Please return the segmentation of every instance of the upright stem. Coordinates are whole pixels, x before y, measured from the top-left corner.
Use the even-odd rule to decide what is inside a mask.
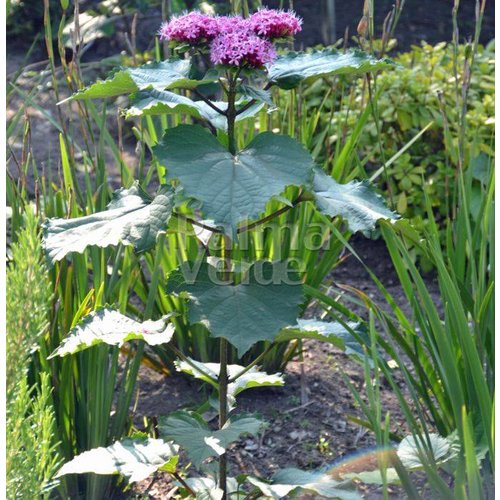
[[[228,382],[227,365],[228,361],[227,356],[228,347],[226,339],[222,338],[220,340],[220,361],[219,384],[219,429],[222,429],[227,420],[227,402]],[[223,492],[222,500],[227,500],[227,453],[225,453],[219,457],[219,487]]]
[[[219,429],[222,429],[227,420],[228,415],[228,373],[227,369],[228,361],[228,343],[226,339],[220,338],[220,359],[219,384]],[[228,125],[228,148],[232,155],[236,154],[235,132],[236,108],[235,104],[236,94],[236,86],[238,75],[229,75],[227,96],[228,102],[227,113],[226,113]],[[223,491],[222,500],[227,500],[227,452],[219,457],[219,488]],[[224,251],[223,255],[225,262],[224,280],[229,282],[231,269],[231,249],[232,241],[226,236],[224,236]]]

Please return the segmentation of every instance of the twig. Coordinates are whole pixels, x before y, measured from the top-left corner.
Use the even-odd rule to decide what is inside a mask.
[[[227,113],[219,108],[215,105],[212,102],[196,89],[192,89],[192,92],[198,97],[202,100],[211,108],[218,113],[224,116],[227,116]]]

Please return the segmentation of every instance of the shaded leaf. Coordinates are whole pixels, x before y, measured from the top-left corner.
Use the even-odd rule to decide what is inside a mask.
[[[265,495],[275,499],[279,499],[288,496],[293,497],[300,494],[310,493],[320,495],[329,498],[336,498],[350,500],[360,500],[362,497],[355,492],[341,489],[346,483],[336,481],[330,476],[322,472],[310,471],[304,471],[294,468],[287,468],[279,471],[274,475],[270,483],[252,477],[248,477],[248,481],[259,489]]]
[[[114,193],[114,198],[108,206],[106,211],[74,219],[48,219],[43,226],[43,244],[50,262],[59,261],[72,252],[82,253],[88,246],[106,247],[120,244],[131,245],[139,252],[145,251],[153,247],[160,232],[164,232],[171,215],[173,204],[173,191],[165,189],[161,190],[152,200],[136,183],[130,189],[121,189]]]
[[[227,118],[216,111],[203,101],[194,101],[187,97],[172,92],[153,90],[140,91],[132,97],[131,107],[127,110],[126,117],[135,117],[147,115],[155,115],[171,113],[184,113],[199,119],[204,119],[220,130],[227,131]],[[236,122],[242,121],[256,115],[264,105],[263,103],[256,103],[240,114],[236,118]],[[227,110],[227,102],[222,102],[214,101],[213,104],[223,111]],[[242,106],[249,101],[247,99],[236,104]]]
[[[240,357],[256,342],[263,340],[273,341],[282,328],[295,324],[299,311],[299,306],[303,301],[302,287],[297,284],[296,276],[286,271],[287,262],[281,263],[260,262],[255,264],[244,278],[244,283],[237,284],[222,282],[215,267],[203,263],[197,273],[190,270],[187,265],[171,273],[167,283],[167,293],[180,294],[187,291],[191,300],[188,309],[188,318],[191,323],[203,323],[213,337],[224,337],[237,348]]]
[[[160,434],[167,439],[171,439],[185,449],[193,463],[199,467],[206,459],[224,454],[228,445],[237,440],[241,435],[250,434],[257,434],[264,423],[254,417],[245,415],[239,415],[227,421],[223,428],[219,430],[211,430],[203,419],[197,414],[184,411],[178,411],[160,419],[158,427]]]
[[[249,85],[242,84],[237,87],[237,91],[243,98],[247,98],[254,99],[263,103],[267,104],[271,110],[277,109],[272,99],[272,96],[270,90],[259,89]]]
[[[61,357],[81,351],[101,343],[120,347],[126,342],[133,340],[142,340],[151,345],[157,345],[170,342],[175,330],[173,323],[166,324],[167,316],[157,321],[150,321],[138,322],[114,310],[104,308],[92,312],[84,318],[78,325],[73,328],[55,351],[48,359],[57,356]]]
[[[316,200],[316,205],[320,211],[332,217],[341,216],[347,223],[352,232],[360,231],[364,233],[368,233],[375,229],[376,223],[379,219],[397,220],[399,216],[387,208],[386,204],[382,197],[374,191],[367,181],[353,181],[346,184],[340,184],[317,168],[314,173],[313,184],[313,190]]]
[[[106,448],[100,447],[79,454],[61,468],[56,477],[70,474],[93,473],[103,475],[121,474],[131,483],[143,480],[161,468],[169,467],[173,469],[178,461],[178,446],[165,442],[160,439],[136,439],[126,438]]]
[[[192,125],[181,125],[166,131],[161,143],[153,148],[154,154],[161,164],[167,167],[167,179],[178,179],[186,196],[199,200],[202,204],[202,210],[207,219],[211,219],[234,237],[238,224],[242,221],[255,218],[264,212],[267,203],[271,197],[279,195],[290,185],[308,185],[312,176],[313,160],[304,148],[292,138],[267,132],[260,134],[243,150],[234,157],[207,130],[200,126]]]
[[[78,91],[69,98],[73,100],[82,99],[108,98],[123,94],[130,94],[141,90],[150,89],[162,90],[166,89],[183,88],[194,88],[202,84],[211,83],[215,79],[209,78],[201,80],[195,80],[190,78],[191,64],[189,60],[185,59],[170,59],[165,61],[150,63],[141,66],[137,68],[122,68],[105,80],[99,80],[87,87]]]
[[[378,59],[360,50],[353,50],[342,52],[330,48],[309,52],[289,52],[277,58],[268,68],[269,81],[284,89],[293,89],[303,82],[309,82],[317,78],[343,74],[359,74],[397,66],[394,62],[388,59]]]

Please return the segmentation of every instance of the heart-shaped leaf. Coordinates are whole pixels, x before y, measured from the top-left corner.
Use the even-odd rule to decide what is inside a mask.
[[[70,331],[68,335],[57,349],[49,358],[57,356],[64,356],[78,352],[98,344],[103,343],[120,347],[126,342],[133,340],[142,340],[151,345],[167,344],[171,339],[175,331],[173,324],[167,323],[168,315],[157,321],[150,321],[138,322],[114,310],[104,308],[92,312]]]
[[[281,329],[295,324],[300,305],[303,301],[302,287],[297,284],[296,275],[287,271],[286,262],[280,263],[260,262],[253,266],[240,284],[222,282],[215,267],[204,263],[200,267],[196,275],[190,275],[191,271],[186,265],[170,274],[167,285],[167,292],[178,294],[187,292],[191,300],[189,304],[188,318],[191,323],[203,323],[214,337],[224,337],[237,348],[241,357],[255,342],[266,340],[273,341]]]
[[[124,68],[117,71],[111,76],[105,80],[99,80],[87,87],[73,94],[69,99],[73,100],[84,99],[107,98],[125,94],[131,94],[140,90],[151,89],[162,90],[166,89],[183,88],[187,89],[194,88],[200,85],[213,82],[216,79],[208,77],[201,80],[195,80],[190,78],[191,68],[191,62],[187,59],[171,59],[164,61],[146,64],[136,68]]]
[[[234,237],[238,224],[242,221],[258,217],[264,210],[269,199],[280,194],[290,185],[308,185],[312,177],[313,160],[304,148],[292,138],[267,132],[260,134],[242,151],[235,156],[231,155],[204,127],[193,125],[181,125],[172,129],[167,130],[161,143],[153,148],[156,158],[167,167],[167,178],[179,180],[186,196],[202,201],[202,210],[206,218],[213,220]]]
[[[436,463],[443,462],[452,458],[452,450],[449,440],[435,433],[429,433],[429,444],[425,442],[425,446],[416,440],[414,436],[407,436],[398,444],[397,454],[404,466],[409,469],[417,469],[423,467],[423,461],[430,461],[426,456],[426,450],[428,449],[432,455],[433,459]]]
[[[149,115],[158,115],[172,113],[182,113],[187,114],[196,118],[206,120],[216,128],[225,131],[227,130],[227,118],[223,115],[219,113],[203,101],[194,101],[187,97],[168,91],[161,91],[152,89],[136,93],[132,99],[131,105],[126,114],[127,117],[135,117]],[[261,101],[254,104],[236,117],[236,122],[243,121],[256,115],[264,105]],[[221,102],[215,101],[212,103],[222,111],[226,111],[227,107],[227,102]],[[244,106],[250,99],[245,100],[241,100],[236,103],[238,107]]]
[[[315,168],[313,183],[313,190],[316,200],[316,205],[320,211],[330,216],[341,216],[347,223],[352,232],[360,231],[366,234],[375,229],[376,223],[379,219],[397,220],[399,216],[387,208],[384,199],[374,191],[367,181],[353,181],[346,184],[340,184],[320,170]]]
[[[50,219],[43,224],[44,247],[50,262],[59,261],[72,252],[82,253],[88,246],[107,247],[121,243],[125,245],[133,245],[137,252],[145,251],[153,247],[159,233],[164,231],[172,213],[173,203],[173,194],[172,190],[162,188],[153,200],[136,183],[130,189],[121,189],[114,193],[114,198],[108,206],[106,211],[74,219]]]
[[[349,355],[364,359],[365,355],[362,347],[353,334],[353,330],[358,335],[366,339],[368,338],[364,325],[359,322],[346,322],[345,326],[338,322],[333,321],[329,322],[312,319],[298,319],[296,327],[284,329],[280,333],[276,339],[277,342],[308,338],[330,343],[343,350]]]
[[[248,389],[260,387],[279,386],[284,386],[284,380],[282,374],[269,374],[262,372],[255,366],[254,366],[241,375],[233,382],[229,384],[227,388],[229,407],[230,409],[234,408],[236,396],[242,392]],[[203,363],[189,358],[189,363],[181,360],[176,362],[176,366],[178,370],[209,383],[218,378],[220,371],[220,363]],[[231,379],[244,371],[245,367],[235,364],[231,364],[227,366],[228,377]],[[208,374],[211,378],[210,380],[205,374]],[[197,371],[193,365],[199,368]]]
[[[251,477],[246,478],[250,483],[259,488],[262,493],[268,497],[278,499],[288,496],[292,498],[298,495],[303,495],[309,493],[320,495],[327,498],[337,498],[343,500],[361,500],[362,497],[355,492],[341,489],[346,483],[337,481],[327,474],[316,471],[304,471],[294,468],[287,468],[278,471],[273,477],[270,483]]]
[[[378,59],[360,50],[353,50],[342,52],[329,48],[309,52],[289,52],[277,58],[273,63],[268,66],[268,75],[271,82],[284,89],[293,89],[303,82],[309,82],[317,78],[343,74],[359,74],[397,66],[394,62],[388,59]]]
[[[184,411],[176,411],[168,416],[160,418],[158,428],[161,436],[174,441],[186,450],[194,464],[199,467],[206,459],[224,454],[228,445],[237,440],[241,435],[250,434],[257,434],[264,423],[254,417],[246,415],[239,415],[227,421],[221,430],[211,430],[203,419],[197,414]]]
[[[82,453],[76,456],[59,470],[56,477],[70,474],[93,473],[103,475],[119,474],[125,477],[129,483],[141,481],[160,469],[175,469],[178,459],[178,446],[159,439],[137,438],[126,438],[106,448],[100,447]]]

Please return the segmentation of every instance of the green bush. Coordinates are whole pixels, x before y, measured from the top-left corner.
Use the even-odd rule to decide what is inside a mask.
[[[442,227],[445,220],[453,216],[456,176],[458,165],[457,150],[460,122],[462,91],[462,75],[467,46],[459,45],[456,67],[454,61],[454,47],[444,42],[434,46],[424,43],[420,47],[416,46],[409,52],[401,54],[395,59],[402,67],[399,71],[379,74],[372,86],[374,113],[370,114],[357,145],[357,154],[368,173],[379,168],[395,155],[425,127],[432,122],[428,130],[412,145],[395,159],[378,178],[380,185],[399,213],[421,229],[427,226],[424,192],[429,196],[438,224]],[[493,155],[494,123],[494,42],[478,48],[468,96],[466,142],[464,166],[479,169]],[[345,140],[341,130],[352,130],[359,120],[360,112],[369,106],[369,91],[365,80],[360,80],[349,96],[343,96],[340,109],[329,117],[328,109],[334,109],[337,99],[334,92],[327,103],[317,133],[320,138],[325,128],[335,131],[328,139],[329,148]],[[307,106],[317,106],[331,86],[331,82],[321,81],[305,96]],[[454,75],[454,67],[458,68],[458,79]]]

